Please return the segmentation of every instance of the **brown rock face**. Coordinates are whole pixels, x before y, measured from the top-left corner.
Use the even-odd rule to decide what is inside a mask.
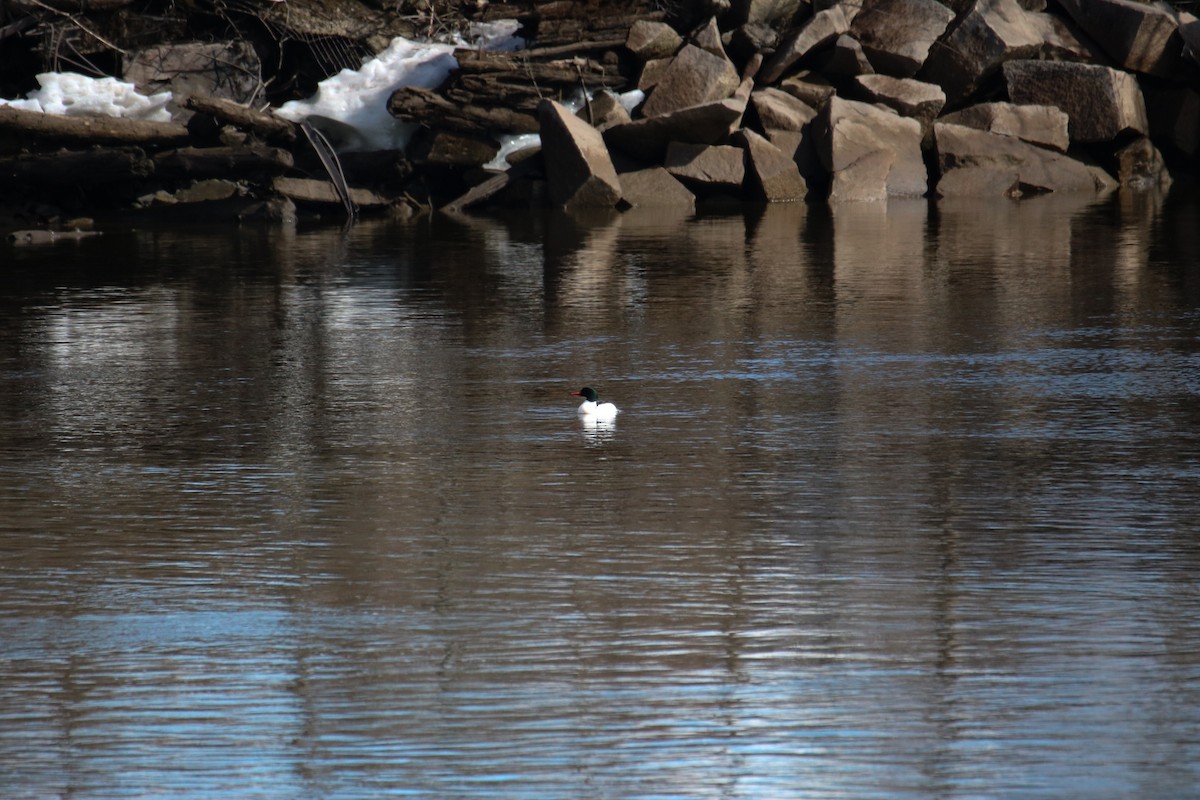
[[[868,58],[877,71],[899,77],[911,77],[920,69],[929,55],[931,48],[954,18],[954,12],[935,0],[866,0],[850,26],[850,34],[860,42]]]
[[[566,208],[614,206],[621,198],[621,185],[600,132],[577,117],[559,103],[546,99],[539,107],[540,131],[549,191],[553,202]]]
[[[1004,64],[1003,71],[1010,98],[1014,103],[1058,106],[1068,115],[1071,142],[1088,143],[1106,142],[1128,133],[1146,134],[1147,119],[1144,101],[1136,79],[1132,75],[1103,66],[1063,62],[1031,61],[1014,61]]]
[[[921,151],[922,128],[919,123],[868,104],[833,97],[814,122],[814,133],[817,152],[831,179],[829,202],[885,199],[890,196],[923,196],[927,191],[927,175]]]
[[[940,177],[934,190],[941,197],[1017,196],[1041,192],[1095,192],[1099,189],[1112,187],[1116,184],[1103,171],[1057,153],[1025,143],[1015,138],[940,122],[933,125]]]
[[[693,45],[686,45],[663,73],[643,107],[641,112],[647,117],[656,117],[689,107],[727,98],[737,89],[740,79],[736,69],[730,61]]]

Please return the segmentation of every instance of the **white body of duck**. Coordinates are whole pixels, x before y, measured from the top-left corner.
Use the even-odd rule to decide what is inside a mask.
[[[620,411],[612,402],[599,403],[597,392],[589,387],[584,387],[580,391],[571,393],[574,396],[585,398],[578,408],[577,414],[586,421],[605,422],[612,422]]]

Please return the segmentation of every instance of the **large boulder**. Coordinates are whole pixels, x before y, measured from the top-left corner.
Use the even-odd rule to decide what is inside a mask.
[[[670,58],[679,50],[683,43],[682,38],[671,26],[663,22],[646,20],[638,20],[631,25],[626,41],[626,48],[644,63],[652,60]]]
[[[939,121],[933,125],[939,175],[934,191],[941,197],[1019,196],[1031,193],[1058,192],[1094,192],[1115,187],[1115,182],[1101,170],[1055,152],[1028,144],[1015,138]]]
[[[814,119],[817,113],[814,108],[788,93],[776,88],[765,88],[752,91],[750,103],[764,129],[800,131]]]
[[[1183,52],[1183,42],[1175,15],[1171,8],[1130,0],[1062,0],[1062,4],[1081,30],[1093,39],[1113,61],[1125,69],[1164,78],[1174,77],[1178,72]]]
[[[744,129],[735,136],[735,142],[743,146],[746,153],[746,189],[751,196],[767,202],[786,202],[801,201],[806,197],[808,189],[795,160],[766,139],[753,131]]]
[[[954,12],[935,0],[864,0],[862,8],[854,18],[849,31],[861,44],[876,71],[899,77],[910,77],[916,74],[928,57],[932,47],[954,18]]]
[[[594,207],[612,207],[622,198],[621,186],[601,133],[555,101],[543,100],[538,106],[543,155],[550,196],[553,202],[567,208]]]
[[[728,59],[709,52],[694,45],[686,45],[672,61],[660,78],[642,108],[643,115],[647,117],[661,116],[681,109],[727,98],[736,90],[740,83],[740,77],[735,67]]]
[[[858,4],[838,3],[815,14],[802,26],[786,37],[774,54],[763,66],[759,77],[761,82],[769,84],[775,83],[797,62],[821,46],[833,41],[849,31],[851,22],[858,11]]]
[[[658,207],[667,206],[694,209],[695,203],[695,196],[663,167],[653,167],[619,174],[624,201],[634,207]]]
[[[729,98],[719,101],[686,108],[660,116],[638,119],[628,123],[615,125],[605,130],[603,136],[610,147],[635,159],[647,162],[660,160],[672,141],[701,144],[713,144],[725,140],[739,125],[746,107],[746,101],[738,98]]]
[[[918,122],[866,103],[847,100],[834,96],[813,123],[814,142],[819,156],[830,176],[830,202],[876,200],[894,196],[920,196],[927,192],[927,174],[921,151],[922,130]]]
[[[968,11],[957,20],[930,55],[919,75],[924,79],[937,83],[945,90],[947,104],[954,106],[966,98],[1006,60],[1034,58],[1044,43],[1038,26],[1016,0],[977,0]]]
[[[1148,126],[1145,104],[1136,79],[1133,75],[1106,67],[1079,63],[1022,60],[1006,62],[1002,68],[1010,99],[1017,104],[1055,105],[1069,116],[1069,133],[1072,142],[1083,143],[1107,142],[1129,133],[1146,134]]]
[[[745,176],[744,152],[740,148],[728,145],[694,145],[675,142],[669,146],[663,165],[668,172],[688,185],[705,190],[740,190]]]
[[[804,0],[735,0],[732,9],[734,19],[739,23],[761,24],[786,27],[803,11],[807,4]]]
[[[241,104],[249,104],[262,89],[261,62],[254,48],[245,41],[224,42],[192,42],[159,45],[128,53],[122,78],[135,85],[143,94],[150,95],[164,91],[171,91],[177,103],[182,103],[185,97],[196,95],[229,99]]]
[[[927,130],[946,104],[946,96],[939,86],[909,78],[898,78],[882,75],[860,75],[855,79],[859,92],[866,101],[884,105],[898,112],[901,116],[913,118],[921,124],[923,131]]]
[[[1002,102],[993,102],[974,105],[942,117],[941,122],[1012,137],[1065,153],[1069,145],[1068,125],[1069,121],[1067,114],[1055,106],[1033,105],[1018,105]]]
[[[826,52],[820,62],[820,69],[824,75],[833,80],[849,80],[861,75],[874,74],[875,71],[862,46],[853,36],[846,34],[836,39],[832,48]]]

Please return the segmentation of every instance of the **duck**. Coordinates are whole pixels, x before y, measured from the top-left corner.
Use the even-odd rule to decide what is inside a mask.
[[[598,393],[592,387],[584,387],[576,392],[571,392],[572,396],[584,398],[577,411],[578,415],[586,420],[605,422],[615,420],[619,410],[612,402],[598,403]]]

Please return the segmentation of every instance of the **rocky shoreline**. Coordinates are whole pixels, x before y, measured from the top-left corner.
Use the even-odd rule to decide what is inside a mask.
[[[497,204],[572,208],[725,203],[870,201],[894,196],[969,197],[1159,188],[1194,172],[1200,141],[1200,21],[1183,10],[1125,0],[683,0],[677,2],[566,0],[386,4],[372,0],[256,0],[240,5],[121,0],[5,0],[0,7],[0,97],[13,101],[36,88],[39,73],[82,71],[119,77],[147,95],[170,89],[169,121],[51,114],[0,103],[0,229],[22,231],[17,241],[57,240],[89,218],[288,221],[311,216],[339,220],[363,214],[413,215]],[[399,86],[382,101],[393,117],[416,127],[404,150],[343,147],[323,119],[292,120],[275,113],[285,101],[312,95],[318,81],[383,50],[394,37],[435,37],[497,20],[514,20],[526,48],[512,53],[460,47],[452,52],[457,65],[436,87]],[[489,168],[507,137],[540,133],[541,144],[509,154],[506,169]]]

